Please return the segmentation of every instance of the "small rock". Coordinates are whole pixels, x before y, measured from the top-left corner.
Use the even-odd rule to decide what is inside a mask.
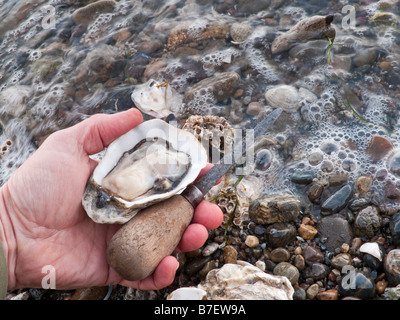
[[[284,247],[294,241],[297,233],[295,227],[288,223],[276,223],[269,226],[266,230],[266,237],[267,243],[270,247],[275,248],[280,247]]]
[[[316,262],[318,263],[313,263],[305,268],[304,273],[305,278],[310,278],[314,280],[321,280],[327,277],[330,271],[329,267],[322,263],[320,263]]]
[[[298,269],[291,264],[287,262],[281,262],[274,268],[273,273],[274,275],[278,275],[286,277],[290,282],[293,285],[297,283],[300,275]]]
[[[400,300],[400,285],[395,286],[397,287],[386,288],[383,294],[383,297],[387,300]]]
[[[372,185],[373,179],[371,176],[367,175],[363,175],[363,176],[358,177],[356,182],[357,188],[361,194],[367,193],[370,189]]]
[[[357,270],[354,270],[344,277],[340,283],[338,290],[341,296],[345,297],[350,296],[362,299],[370,299],[374,297],[375,293],[375,285],[373,280],[368,273]]]
[[[338,248],[344,243],[350,244],[353,238],[352,230],[350,225],[346,219],[339,215],[333,215],[322,218],[317,227],[319,234],[321,238],[327,238],[326,242],[324,243],[329,251],[333,251]]]
[[[344,208],[345,208],[348,202],[351,198],[353,194],[352,188],[350,184],[347,184],[340,189],[336,192],[323,203],[321,207],[321,213],[325,215],[336,213],[340,211]]]
[[[293,263],[296,268],[300,271],[302,271],[305,267],[306,263],[305,265],[305,260],[303,256],[299,254],[295,256]]]
[[[246,238],[245,243],[248,247],[253,248],[259,245],[259,240],[256,236],[250,235],[249,234]]]
[[[315,166],[319,165],[323,160],[323,155],[319,152],[313,152],[308,156],[308,160],[310,165]]]
[[[371,140],[366,152],[368,154],[372,161],[376,162],[380,160],[386,156],[393,148],[393,145],[390,140],[385,137],[376,135],[371,138]]]
[[[398,177],[400,177],[400,151],[396,151],[390,157],[388,163],[390,173],[391,172]]]
[[[291,255],[289,251],[287,249],[283,248],[277,248],[273,250],[272,250],[270,254],[270,259],[274,262],[276,263],[285,262],[289,260]]]
[[[308,171],[301,171],[295,173],[290,176],[290,180],[294,183],[299,184],[308,184],[312,182],[315,177],[315,176],[314,172]]]
[[[249,210],[249,215],[251,219],[255,222],[259,224],[271,224],[277,222],[288,222],[293,221],[297,217],[299,213],[301,208],[301,204],[299,200],[289,194],[278,194],[274,195],[268,195],[262,198],[258,199],[251,203]]]
[[[234,22],[230,27],[230,35],[234,42],[241,42],[245,41],[252,31],[252,26],[247,22]]]
[[[390,230],[394,244],[398,246],[400,245],[400,212],[398,212],[391,217],[390,226]]]
[[[219,244],[215,242],[213,242],[209,244],[202,250],[202,255],[205,256],[209,256],[213,254],[219,247]]]
[[[315,283],[314,283],[307,289],[306,294],[308,299],[312,300],[316,298],[319,291],[319,285]]]
[[[116,6],[116,2],[111,0],[100,0],[78,9],[73,12],[71,17],[74,22],[79,25],[88,26],[91,22],[95,20],[96,17],[102,13],[112,12]]]
[[[317,202],[322,194],[324,190],[324,185],[320,183],[317,182],[312,185],[311,186],[308,192],[308,198],[313,202]]]
[[[306,264],[310,265],[317,262],[324,262],[324,256],[320,250],[315,247],[311,245],[309,246],[308,246],[303,250],[302,255],[304,257]]]
[[[376,60],[378,56],[378,54],[376,48],[366,48],[359,50],[353,59],[353,62],[356,67],[360,67],[366,65],[372,65]]]
[[[379,294],[380,294],[384,293],[388,285],[388,282],[384,281],[377,281],[375,285],[376,289],[376,293]]]
[[[229,245],[228,245],[224,247],[223,253],[224,261],[225,263],[236,264],[237,262],[237,255],[238,255],[237,251],[233,246]]]
[[[307,296],[306,292],[303,288],[299,287],[295,288],[295,291],[293,295],[293,300],[306,300]]]
[[[339,270],[343,270],[341,269],[346,265],[351,265],[352,263],[352,258],[350,254],[344,253],[340,253],[331,259],[331,266]]]
[[[200,256],[202,257],[197,257],[188,263],[187,264],[185,269],[186,273],[190,276],[192,276],[199,272],[206,264],[208,262],[211,260],[211,256],[205,257]]]
[[[354,222],[355,231],[358,236],[365,236],[369,237],[374,236],[375,232],[379,230],[381,226],[382,220],[378,212],[378,209],[374,206],[368,206],[367,208],[363,209],[358,213]]]
[[[230,97],[240,80],[240,76],[235,72],[224,72],[208,78],[202,80],[186,90],[184,96],[184,102],[188,103],[200,95],[209,94],[213,95],[217,101],[221,102]]]
[[[317,235],[318,231],[318,230],[311,226],[310,225],[300,224],[300,226],[298,229],[298,231],[301,237],[306,240],[311,240]]]
[[[320,292],[317,295],[317,299],[320,300],[338,300],[338,291],[335,289],[328,289],[328,290]]]
[[[394,249],[390,251],[389,252],[385,258],[384,267],[386,276],[389,281],[390,284],[395,285],[399,285],[400,283],[400,249]]]

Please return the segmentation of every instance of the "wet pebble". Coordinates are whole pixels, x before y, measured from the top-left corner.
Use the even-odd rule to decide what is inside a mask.
[[[400,177],[400,151],[397,151],[390,156],[388,164],[389,168],[390,173],[391,172],[398,177]]]
[[[336,214],[331,216],[323,217],[319,223],[317,228],[319,232],[320,237],[326,239],[325,245],[329,251],[335,251],[335,249],[340,247],[344,243],[350,244],[353,238],[353,235],[351,227],[347,220],[340,215]]]
[[[376,231],[380,229],[382,222],[382,220],[378,212],[378,209],[374,206],[369,206],[360,211],[357,215],[354,222],[355,231],[358,236],[365,236],[370,237],[374,235]]]
[[[209,256],[213,254],[219,247],[219,244],[215,242],[213,242],[209,244],[202,250],[202,255],[205,256]]]
[[[269,226],[266,230],[266,237],[267,243],[270,247],[275,248],[280,247],[284,247],[294,241],[297,233],[295,227],[288,223],[276,223]]]
[[[318,284],[314,283],[315,284],[310,285],[306,291],[307,298],[311,300],[315,299],[317,296],[320,288]]]
[[[310,278],[314,280],[321,280],[328,276],[330,270],[328,266],[322,263],[320,263],[316,262],[308,266],[304,269],[304,275],[306,278]]]
[[[270,259],[274,262],[276,263],[285,262],[289,260],[291,256],[290,252],[287,249],[283,248],[277,248],[273,250],[272,250],[270,254]]]
[[[193,100],[199,95],[212,94],[216,100],[221,102],[230,97],[239,82],[240,77],[237,73],[233,72],[224,72],[216,75],[202,80],[197,83],[193,86],[187,89],[184,95],[184,102],[188,103]]]
[[[359,270],[355,270],[350,272],[343,278],[339,285],[338,290],[341,296],[345,297],[350,296],[355,297],[361,299],[370,299],[374,297],[375,293],[375,286],[374,282],[369,273],[360,271]]]
[[[298,229],[298,231],[301,237],[306,240],[311,240],[317,235],[318,231],[317,229],[310,225],[300,224],[300,226]]]
[[[353,194],[352,187],[349,183],[337,191],[322,204],[321,209],[321,213],[325,215],[336,213],[342,210],[346,206],[348,202],[351,198]]]
[[[313,152],[308,156],[308,160],[310,164],[310,165],[315,166],[319,165],[323,160],[323,155],[319,152]]]
[[[356,185],[358,190],[361,194],[367,193],[370,189],[372,185],[373,180],[372,176],[367,175],[363,175],[363,176],[358,177],[356,181]]]
[[[376,162],[380,160],[386,156],[393,148],[393,145],[391,141],[387,138],[382,136],[376,135],[371,138],[371,140],[366,152],[368,154],[372,161]]]
[[[400,249],[394,249],[390,251],[389,252],[385,258],[384,267],[386,276],[390,284],[391,284],[395,286],[400,284]]]
[[[312,182],[315,177],[315,173],[311,171],[298,171],[290,176],[290,180],[294,183],[299,184],[308,184]]]
[[[331,259],[331,263],[332,267],[338,269],[338,270],[342,270],[343,267],[347,265],[351,265],[352,263],[352,258],[350,254],[346,253],[341,253],[335,256]]]
[[[302,255],[304,258],[307,265],[312,265],[312,264],[317,262],[322,263],[324,260],[324,256],[321,251],[317,248],[311,245],[309,246],[308,246],[303,250]]]
[[[292,285],[296,284],[298,281],[300,276],[299,271],[296,267],[291,264],[287,262],[279,262],[273,270],[273,274],[276,275],[285,276],[290,281]]]
[[[390,226],[390,231],[394,243],[399,246],[400,244],[400,212],[398,212],[391,217]]]
[[[223,253],[224,261],[225,263],[229,263],[236,264],[237,260],[238,253],[236,249],[231,245],[228,245],[224,247]]]
[[[320,183],[317,182],[312,185],[311,186],[308,192],[308,198],[313,202],[317,202],[321,196],[324,190],[324,185]]]
[[[271,151],[267,149],[262,149],[256,152],[255,163],[256,169],[263,171],[266,171],[271,165],[273,158],[273,156]]]
[[[337,290],[338,289],[329,289],[318,293],[317,295],[317,299],[320,300],[338,300],[338,296],[339,294]]]
[[[250,235],[249,234],[246,238],[245,243],[248,247],[253,248],[257,247],[259,244],[259,240],[256,236]]]
[[[258,199],[251,203],[249,210],[249,215],[251,219],[255,222],[259,224],[269,224],[277,222],[289,222],[294,220],[298,215],[300,211],[301,207],[300,201],[296,198],[289,194],[277,194],[273,195],[268,195],[264,197]]]

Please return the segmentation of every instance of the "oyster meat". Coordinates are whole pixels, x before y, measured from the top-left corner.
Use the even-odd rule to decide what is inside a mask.
[[[182,96],[177,92],[166,82],[161,83],[151,78],[149,81],[143,84],[137,85],[131,95],[131,99],[142,112],[157,118],[163,118],[168,116],[169,114],[178,112],[182,102]]]
[[[187,186],[195,180],[201,169],[205,167],[207,160],[206,151],[194,135],[189,132],[174,127],[159,119],[154,119],[143,123],[119,138],[109,145],[102,159],[94,171],[88,182],[82,201],[83,206],[87,213],[96,223],[125,223],[141,209],[168,198],[183,191]]]

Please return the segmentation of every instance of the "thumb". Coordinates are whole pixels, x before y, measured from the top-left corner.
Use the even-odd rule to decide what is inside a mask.
[[[106,147],[114,140],[140,124],[144,120],[139,110],[133,108],[126,111],[114,114],[98,114],[94,115],[71,128],[75,131],[75,135],[79,143],[83,148],[84,151],[89,155],[97,153],[101,151]]]

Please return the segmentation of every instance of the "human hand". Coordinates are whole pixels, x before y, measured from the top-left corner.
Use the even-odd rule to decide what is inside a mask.
[[[0,237],[5,248],[9,271],[9,289],[28,287],[40,287],[43,276],[42,268],[47,265],[53,266],[56,273],[56,289],[73,289],[83,287],[117,284],[146,290],[164,288],[173,282],[178,265],[177,260],[171,256],[164,258],[151,276],[139,281],[125,281],[108,264],[106,258],[106,248],[109,241],[121,225],[96,224],[88,217],[81,204],[82,196],[87,182],[97,163],[88,156],[100,152],[114,140],[142,122],[142,116],[135,108],[127,111],[111,115],[95,115],[70,128],[58,131],[48,137],[40,147],[11,177],[0,189]],[[215,229],[222,223],[222,211],[214,204],[204,201],[196,209],[192,222],[186,230],[176,250],[181,251],[195,250],[204,244],[208,236],[207,229]],[[210,167],[206,167],[200,174],[204,174]]]

